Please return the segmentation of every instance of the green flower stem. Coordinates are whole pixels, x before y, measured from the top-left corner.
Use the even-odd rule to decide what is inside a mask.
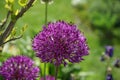
[[[45,2],[45,24],[47,27],[47,20],[48,8],[48,2]],[[46,63],[44,63],[44,80],[46,80],[46,76],[45,78],[46,74]]]
[[[44,63],[44,80],[46,80],[46,63]]]
[[[47,20],[48,8],[48,2],[45,2],[45,24],[47,27]]]
[[[109,73],[108,68],[110,67],[111,69],[110,64],[110,57],[109,57],[106,63],[106,67],[105,76],[105,80],[107,75]],[[110,70],[110,72],[111,72],[111,71]]]
[[[55,80],[57,80],[58,72],[58,70],[59,66],[56,66],[55,75]]]

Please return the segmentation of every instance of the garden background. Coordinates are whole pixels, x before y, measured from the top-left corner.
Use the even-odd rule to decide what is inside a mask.
[[[72,76],[76,78],[76,80],[105,80],[106,64],[106,62],[101,62],[100,57],[101,59],[101,55],[105,52],[105,47],[106,45],[110,45],[114,47],[114,57],[112,57],[110,61],[111,61],[110,65],[112,68],[116,58],[120,58],[120,0],[93,0],[54,0],[54,2],[48,6],[48,21],[64,20],[68,22],[72,22],[75,23],[84,34],[86,36],[88,44],[90,49],[90,53],[88,56],[84,57],[85,60],[79,63],[75,64],[69,64],[69,65],[65,67],[61,66],[61,70],[59,71],[58,78],[61,80],[68,80]],[[44,23],[44,15],[45,5],[40,3],[40,1],[39,0],[22,16],[17,22],[14,29],[16,31],[16,35],[17,37],[20,33],[21,35],[21,30],[23,26],[27,26],[24,33],[22,38],[15,41],[10,42],[6,44],[4,48],[2,53],[0,53],[0,65],[9,57],[13,55],[19,55],[21,54],[26,55],[30,57],[35,61],[36,65],[39,65],[42,70],[43,68],[43,63],[40,63],[39,59],[35,57],[35,53],[32,49],[31,42],[32,44],[32,40],[37,33],[41,30]],[[5,18],[7,11],[4,6],[5,6],[5,0],[0,0],[0,20],[2,20]],[[113,68],[112,73],[114,80],[119,80],[120,78],[119,73],[120,75],[120,69],[116,68]],[[47,74],[49,74],[53,75],[54,69],[53,65],[48,64],[47,67]],[[18,7],[17,5],[14,7]]]

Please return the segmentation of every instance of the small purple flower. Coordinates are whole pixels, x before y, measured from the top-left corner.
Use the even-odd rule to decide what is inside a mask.
[[[120,59],[117,59],[114,64],[115,67],[120,68]]]
[[[105,49],[105,54],[109,56],[110,57],[114,56],[113,55],[114,48],[111,46],[106,46]]]
[[[55,80],[55,77],[48,75],[47,77],[46,75],[46,80]],[[44,77],[43,77],[39,80],[44,80]]]
[[[113,80],[112,74],[107,74],[106,80]]]
[[[0,68],[0,75],[2,75],[3,76],[5,80],[35,80],[39,75],[38,76],[39,72],[39,68],[34,66],[34,62],[29,58],[25,56],[14,56],[16,57],[12,57],[8,59],[7,58],[7,62],[6,60]]]
[[[58,65],[62,64],[66,65],[67,63],[67,61],[69,61],[73,63],[81,62],[80,61],[84,59],[81,57],[88,55],[89,51],[88,45],[86,43],[86,39],[83,34],[78,30],[80,29],[77,29],[77,26],[71,23],[69,23],[62,21],[56,21],[58,22],[50,23],[48,24],[47,27],[45,25],[42,31],[38,34],[37,34],[33,40],[33,44],[32,45],[33,49],[36,53],[36,55],[40,58],[42,62],[49,62],[55,64],[56,66],[60,66]]]

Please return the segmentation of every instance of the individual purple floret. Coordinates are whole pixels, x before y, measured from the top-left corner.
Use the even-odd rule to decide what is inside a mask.
[[[33,40],[33,44],[32,45],[33,49],[36,53],[36,55],[40,58],[42,62],[49,62],[55,64],[56,66],[60,66],[58,65],[62,64],[66,65],[68,63],[65,61],[71,61],[69,62],[75,63],[79,62],[84,59],[81,57],[88,55],[89,51],[88,45],[86,43],[86,38],[84,36],[79,30],[76,25],[62,21],[56,21],[58,22],[49,23],[46,28],[46,26],[44,26],[43,30],[38,34],[37,34]]]
[[[55,80],[55,77],[48,75],[47,77],[46,75],[46,80]],[[39,80],[44,80],[44,77],[43,77]]]
[[[35,80],[39,75],[39,68],[34,66],[34,62],[29,58],[25,56],[14,56],[16,57],[12,57],[8,59],[7,58],[7,62],[6,60],[0,68],[0,75],[2,75],[5,80]]]
[[[114,56],[113,55],[114,48],[111,46],[106,46],[105,49],[105,54],[109,56],[110,57]]]

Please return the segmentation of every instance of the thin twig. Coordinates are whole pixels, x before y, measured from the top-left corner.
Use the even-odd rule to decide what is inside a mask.
[[[8,40],[0,45],[1,46],[11,41],[15,41],[14,40],[22,38],[23,35],[20,36],[15,38],[13,38]]]
[[[15,25],[15,24],[20,17],[22,17],[22,16],[32,5],[35,0],[29,0],[28,4],[24,7],[23,7],[15,18],[15,19],[10,21],[10,23],[9,23],[7,28],[6,29],[3,34],[0,35],[0,45],[5,41],[12,31]]]
[[[4,41],[10,34],[11,33],[14,26],[16,22],[15,20],[14,22],[12,21],[11,20],[7,28],[4,32],[4,33],[0,35],[0,42],[3,42],[4,42]],[[2,44],[3,43],[1,43],[1,44]]]
[[[16,19],[20,18],[31,6],[32,8],[32,5],[35,0],[29,0],[28,4],[24,7],[23,7],[16,17]]]
[[[10,11],[9,10],[4,21],[0,27],[1,30],[7,22],[10,15]]]

